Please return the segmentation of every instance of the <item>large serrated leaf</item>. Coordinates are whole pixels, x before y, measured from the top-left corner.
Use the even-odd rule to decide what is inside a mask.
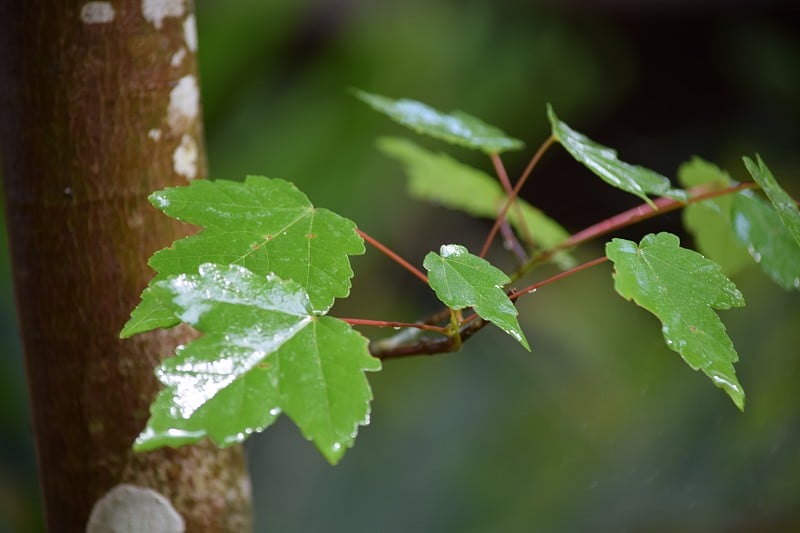
[[[735,195],[725,195],[689,205],[683,211],[683,223],[693,235],[699,251],[722,266],[727,275],[732,275],[752,262],[747,251],[731,230],[731,211]],[[681,185],[687,188],[702,186],[723,189],[735,184],[728,174],[716,166],[696,156],[689,162],[682,164],[678,171],[678,179]]]
[[[178,350],[176,357],[165,360],[157,370],[157,376],[165,386],[151,408],[151,417],[146,428],[136,441],[135,450],[147,450],[167,445],[176,446],[208,437],[221,446],[242,441],[246,436],[271,424],[280,412],[285,412],[331,463],[336,463],[353,443],[358,426],[368,423],[371,392],[363,371],[380,370],[380,361],[370,356],[365,338],[337,319],[317,315],[305,291],[295,282],[282,280],[276,276],[259,276],[240,266],[205,264],[199,267],[198,274],[173,276],[155,283],[151,289],[151,296],[182,320],[205,334]]]
[[[492,219],[496,218],[505,203],[507,196],[498,182],[486,173],[461,163],[442,153],[433,153],[408,140],[399,138],[382,138],[378,144],[381,151],[403,163],[408,173],[408,188],[410,196],[478,216]],[[535,242],[528,244],[537,246],[541,249],[551,249],[569,238],[569,233],[560,225],[541,211],[523,200],[518,199],[523,221],[519,218],[517,209],[511,209],[507,215],[511,224],[524,236],[529,232]],[[554,256],[554,261],[565,270],[574,266],[574,260],[566,252]],[[522,230],[523,223],[528,231]]]
[[[756,163],[746,157],[743,158],[746,168],[753,178],[759,185],[772,203],[780,219],[791,235],[800,247],[800,209],[798,209],[797,203],[785,192],[777,182],[768,168],[759,155],[756,155]]]
[[[524,145],[522,141],[510,137],[498,128],[489,125],[477,118],[461,111],[454,111],[449,114],[441,112],[423,103],[408,99],[393,99],[359,90],[352,90],[355,96],[376,110],[388,116],[393,120],[419,133],[472,149],[478,149],[490,154],[511,150],[521,149]]]
[[[662,323],[662,331],[667,344],[671,349],[679,353],[691,368],[702,370],[716,386],[722,388],[741,410],[744,406],[744,392],[737,379],[733,365],[739,358],[723,324],[714,310],[744,306],[744,298],[733,283],[723,274],[719,265],[696,252],[681,247],[677,236],[667,233],[645,235],[640,244],[622,239],[614,239],[606,245],[606,254],[614,263],[615,289],[620,295],[653,313]]]
[[[353,222],[325,209],[313,207],[306,196],[292,184],[283,180],[249,175],[244,183],[222,180],[213,181],[199,180],[188,186],[170,188],[151,194],[151,202],[169,216],[206,228],[197,234],[177,241],[170,247],[155,253],[148,264],[158,272],[150,285],[171,276],[195,271],[202,263],[239,264],[258,274],[264,275],[273,273],[282,278],[296,281],[305,289],[315,310],[324,311],[331,307],[335,298],[348,296],[352,274],[348,256],[364,253],[363,241],[357,233]],[[146,289],[139,304],[121,333],[123,337],[160,327],[170,327],[178,323],[177,319],[161,306]]]
[[[423,264],[429,274],[428,278],[431,287],[443,303],[453,309],[473,308],[478,315],[499,327],[523,345],[526,349],[531,350],[528,342],[518,323],[517,316],[518,312],[502,287],[511,280],[501,271],[484,259],[469,253],[464,246],[450,244],[441,246],[439,254],[432,252],[428,253]]]
[[[616,151],[593,141],[584,135],[572,129],[565,123],[559,120],[552,107],[548,103],[547,112],[552,128],[552,134],[574,159],[581,163],[608,184],[637,196],[646,202],[655,207],[648,195],[666,196],[681,201],[685,201],[687,197],[685,191],[672,188],[668,178],[652,170],[639,166],[634,166],[619,160]]]

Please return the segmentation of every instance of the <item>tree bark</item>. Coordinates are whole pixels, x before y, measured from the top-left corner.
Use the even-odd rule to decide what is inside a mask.
[[[151,191],[205,177],[205,163],[198,98],[193,6],[183,0],[116,0],[108,3],[67,0],[11,0],[0,3],[0,145],[14,283],[24,348],[46,521],[50,531],[82,531],[98,501],[114,488],[134,486],[152,489],[183,517],[187,531],[245,531],[251,528],[249,485],[241,446],[219,449],[207,444],[134,455],[130,447],[149,416],[148,407],[159,388],[152,369],[192,334],[186,328],[155,332],[121,342],[117,335],[153,273],[145,264],[149,255],[187,233],[187,228],[158,213],[146,200]],[[130,512],[149,518],[152,513],[124,491],[114,493],[122,514],[102,514],[104,520]]]

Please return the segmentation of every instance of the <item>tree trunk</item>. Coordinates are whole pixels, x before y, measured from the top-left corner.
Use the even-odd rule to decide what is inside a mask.
[[[0,3],[0,146],[14,281],[24,348],[46,521],[50,531],[84,531],[92,512],[93,531],[104,531],[101,524],[134,518],[143,531],[153,528],[160,515],[178,511],[188,531],[245,531],[251,528],[249,485],[241,446],[222,449],[206,444],[134,455],[130,446],[149,416],[148,408],[158,389],[153,367],[191,334],[187,329],[154,332],[121,342],[117,335],[152,274],[145,261],[155,251],[188,232],[149,205],[147,195],[154,190],[204,177],[205,169],[196,72],[196,37],[191,0],[116,0],[112,2],[86,2],[70,0],[11,0]]]

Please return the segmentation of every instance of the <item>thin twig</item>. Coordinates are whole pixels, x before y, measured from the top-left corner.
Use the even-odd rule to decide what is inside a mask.
[[[528,260],[527,255],[524,248],[514,234],[507,218],[501,223],[501,232],[503,236],[505,247],[514,253],[523,265]],[[511,196],[513,190],[505,168],[498,153],[492,153],[490,156],[498,178],[507,196]],[[533,240],[530,231],[525,221],[520,203],[516,200],[513,204],[515,209],[515,214],[519,223],[519,227],[524,239],[532,246]]]
[[[607,256],[603,256],[577,266],[573,268],[559,273],[549,278],[542,280],[520,290],[514,291],[508,295],[510,300],[514,301],[521,296],[528,293],[533,292],[540,288],[564,278],[609,260]]]
[[[558,252],[646,219],[679,209],[687,205],[757,187],[756,183],[746,182],[720,190],[708,191],[703,186],[689,190],[694,193],[685,203],[669,198],[659,198],[653,202],[658,207],[655,211],[649,204],[644,204],[591,226],[577,233],[560,245],[546,251],[534,258],[525,266],[529,269],[532,264],[546,260]],[[370,351],[376,358],[385,359],[419,355],[432,355],[455,351],[456,339],[450,336],[432,338],[428,337],[414,337],[413,342],[397,342],[402,332],[395,336],[371,342],[369,346]],[[508,292],[509,297],[513,302],[523,295],[609,260],[605,255],[590,261],[519,290]],[[473,313],[460,322],[459,338],[461,343],[482,329],[488,322]],[[431,325],[441,323],[450,318],[450,309],[443,309],[419,322]],[[515,274],[517,280],[521,275],[519,271]],[[522,273],[528,272],[521,269]]]
[[[757,187],[755,182],[745,182],[722,189],[708,191],[707,187],[702,186],[690,189],[688,193],[695,193],[684,202],[666,197],[660,197],[653,201],[655,208],[649,204],[645,203],[594,224],[574,234],[560,244],[533,257],[512,275],[512,279],[519,279],[533,266],[549,259],[559,252],[579,245],[599,237],[648,219],[677,210],[695,203]]]
[[[484,327],[488,322],[480,318],[473,320],[474,315],[464,320],[457,336],[446,336],[433,338],[427,337],[418,338],[414,343],[400,344],[392,341],[392,338],[373,341],[369,343],[369,351],[375,357],[382,359],[387,359],[423,355],[434,355],[456,351],[468,339]]]
[[[377,327],[408,328],[414,328],[422,330],[433,331],[445,334],[448,332],[448,328],[416,322],[412,323],[396,321],[388,321],[352,318],[345,318],[337,317],[338,319],[351,325],[357,325]]]
[[[500,225],[500,231],[503,237],[504,248],[511,252],[516,258],[519,264],[522,265],[526,263],[529,259],[525,250],[515,235],[507,221]]]
[[[509,195],[485,241],[480,253],[480,258],[485,256],[505,217],[510,206],[518,196],[520,190],[527,180],[533,169],[546,151],[556,140],[552,134],[540,147],[534,155],[520,178]]]
[[[375,239],[359,229],[356,229],[357,233],[364,239],[395,262],[404,268],[427,285],[428,281],[427,276],[418,269],[412,265],[406,260],[390,249]]]

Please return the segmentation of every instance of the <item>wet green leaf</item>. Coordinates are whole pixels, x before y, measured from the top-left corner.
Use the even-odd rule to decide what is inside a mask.
[[[691,368],[702,370],[716,386],[723,389],[741,410],[744,406],[744,392],[737,379],[733,365],[739,358],[723,324],[714,310],[744,306],[744,299],[736,286],[722,273],[720,266],[696,252],[681,247],[677,236],[667,233],[645,235],[640,244],[622,239],[614,239],[606,245],[606,254],[614,263],[615,289],[620,295],[653,313],[662,323],[662,331],[668,347],[679,353]]]
[[[478,149],[490,154],[511,150],[521,149],[524,145],[522,141],[510,137],[500,130],[487,124],[475,117],[460,111],[456,111],[446,114],[418,101],[407,99],[393,99],[359,90],[352,90],[355,96],[376,110],[387,115],[393,120],[419,133],[472,149]]]
[[[428,253],[423,264],[429,273],[429,283],[441,301],[449,307],[455,310],[472,307],[478,315],[499,327],[522,344],[526,349],[531,350],[517,319],[518,311],[503,289],[503,285],[510,282],[508,276],[484,259],[469,253],[465,247],[451,244],[441,246],[439,254],[432,252]]]
[[[281,412],[285,412],[331,463],[336,463],[353,443],[358,426],[368,423],[371,392],[363,371],[378,371],[381,363],[370,356],[365,338],[337,319],[317,315],[306,292],[295,282],[282,280],[275,275],[259,276],[241,266],[205,264],[199,267],[197,274],[183,274],[158,281],[151,288],[151,296],[180,319],[204,333],[201,337],[178,349],[176,357],[165,360],[155,373],[164,386],[151,408],[151,417],[146,428],[136,441],[135,449],[142,451],[164,446],[177,446],[209,437],[221,446],[243,441],[248,435],[269,426]]]
[[[615,187],[635,195],[653,206],[648,194],[670,197],[680,201],[686,201],[686,195],[685,191],[672,188],[669,179],[654,171],[640,166],[634,166],[619,160],[616,151],[593,141],[584,135],[574,130],[558,119],[549,103],[546,110],[552,127],[552,134],[570,154],[574,159],[582,163],[605,182]]]
[[[683,212],[683,221],[685,226],[693,235],[699,251],[722,266],[727,275],[732,275],[751,263],[747,250],[736,237],[731,228],[733,195],[726,195],[686,206]],[[696,157],[680,166],[678,173],[678,181],[686,188],[701,186],[723,189],[735,184],[728,174],[712,164]]]
[[[788,229],[799,247],[800,245],[800,211],[796,203],[781,187],[777,182],[768,168],[759,155],[756,155],[756,163],[746,157],[743,158],[746,168],[753,178],[759,185],[765,193],[775,208],[784,226]]]
[[[773,207],[752,191],[742,191],[735,194],[722,196],[687,206],[684,212],[684,224],[694,235],[699,249],[703,254],[721,264],[729,276],[752,260],[777,283],[786,289],[800,289],[800,249]],[[684,186],[689,187],[701,185],[727,187],[736,184],[727,174],[715,166],[696,157],[692,162],[683,165],[679,171],[679,179]]]
[[[751,191],[743,191],[733,198],[730,221],[736,237],[745,247],[759,267],[777,283],[786,289],[800,289],[800,248],[773,207]]]
[[[408,140],[397,138],[385,138],[378,141],[381,151],[403,163],[408,175],[408,189],[411,196],[481,217],[495,219],[502,208],[507,197],[498,181],[482,171],[463,164],[442,153],[433,153]],[[540,249],[553,248],[568,238],[569,234],[564,228],[537,208],[520,199],[519,204],[526,231],[522,227],[518,210],[513,208],[508,211],[508,219],[523,239],[529,233],[535,242],[527,243]],[[576,263],[568,253],[560,253],[553,258],[562,269],[571,268]]]
[[[274,274],[282,278],[296,281],[307,291],[314,311],[326,311],[337,297],[346,297],[349,293],[352,272],[348,256],[364,253],[364,246],[353,222],[325,209],[313,207],[306,196],[292,184],[283,180],[249,175],[244,183],[221,180],[214,181],[198,180],[188,186],[170,188],[151,194],[150,201],[170,217],[206,228],[199,233],[177,241],[173,245],[154,254],[149,263],[157,273],[150,286],[170,276],[196,271],[202,263],[239,264],[260,275]],[[150,289],[145,289],[142,300],[121,333],[122,338],[160,327],[170,327],[178,323],[178,319],[152,297]]]

